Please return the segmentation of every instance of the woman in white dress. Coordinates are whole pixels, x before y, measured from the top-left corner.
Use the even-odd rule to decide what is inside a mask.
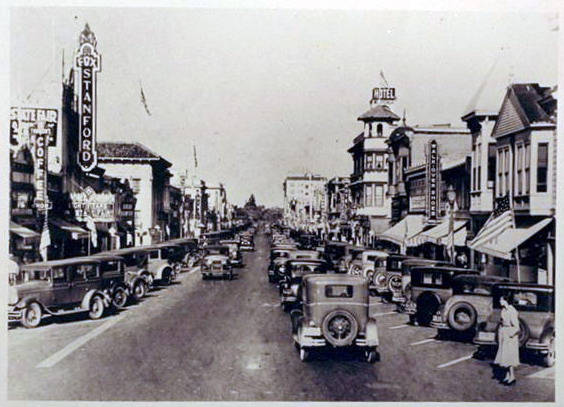
[[[498,349],[494,363],[507,370],[502,383],[506,385],[511,385],[515,383],[514,368],[520,364],[519,355],[519,334],[520,330],[517,310],[509,303],[507,298],[503,296],[500,299],[500,305],[502,306],[501,315],[501,321],[498,332]]]

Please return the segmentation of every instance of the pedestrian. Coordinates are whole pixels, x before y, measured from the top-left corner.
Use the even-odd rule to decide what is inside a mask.
[[[498,331],[498,348],[494,363],[501,369],[505,370],[505,375],[501,382],[505,385],[513,385],[516,381],[514,374],[514,368],[520,364],[519,355],[519,334],[520,330],[517,310],[510,304],[508,296],[501,296],[499,301],[502,307],[501,314],[501,322]]]
[[[465,251],[460,251],[456,259],[459,267],[463,268],[467,268],[468,264],[468,260],[466,254],[463,252]]]

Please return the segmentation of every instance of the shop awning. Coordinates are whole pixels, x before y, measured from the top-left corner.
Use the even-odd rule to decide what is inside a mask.
[[[445,220],[440,224],[418,234],[414,236],[408,241],[408,245],[413,246],[418,246],[425,243],[432,243],[438,245],[447,245],[449,237],[449,220]],[[467,221],[455,220],[454,223],[454,242],[455,246],[465,246],[466,242],[467,232],[466,227]]]
[[[477,251],[499,258],[510,260],[512,259],[512,252],[520,245],[525,242],[546,227],[552,222],[552,218],[547,218],[527,228],[511,228],[506,230],[491,240],[479,245],[474,248]]]
[[[49,217],[49,223],[62,230],[71,234],[72,239],[80,239],[89,237],[89,232],[85,229],[80,226],[61,219],[56,217]]]
[[[376,237],[382,240],[386,240],[401,246],[401,245],[412,246],[408,243],[409,239],[422,231],[424,227],[424,215],[408,215],[391,228]]]
[[[15,234],[25,239],[27,239],[40,238],[40,234],[28,228],[18,224],[12,221],[10,221],[10,232]]]

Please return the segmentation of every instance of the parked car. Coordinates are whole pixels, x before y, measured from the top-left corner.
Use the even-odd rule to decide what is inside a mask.
[[[364,357],[370,364],[380,359],[378,351],[379,341],[377,324],[375,319],[369,317],[369,297],[368,282],[365,278],[349,275],[328,275],[312,274],[304,277],[301,284],[302,300],[302,308],[292,312],[292,324],[293,338],[301,360],[305,361],[309,360],[313,350],[329,346],[335,348],[357,347],[364,349]]]
[[[153,277],[154,283],[169,285],[176,279],[177,273],[184,254],[182,247],[176,244],[164,242],[148,246],[142,246],[140,247],[148,253],[148,259],[147,268]]]
[[[453,266],[422,266],[411,269],[411,297],[405,305],[405,312],[409,314],[410,322],[417,322],[421,325],[428,326],[441,304],[445,303],[447,299],[451,297],[453,292],[453,286],[452,282],[455,276],[463,274],[478,274],[478,271],[461,268],[457,268]]]
[[[233,269],[229,257],[229,247],[224,245],[212,245],[204,247],[204,254],[201,263],[201,272],[203,280],[213,277],[222,277],[231,280],[233,279],[234,275]]]
[[[523,351],[532,352],[542,357],[542,363],[548,367],[553,366],[555,362],[555,327],[554,310],[555,304],[554,287],[550,286],[524,283],[501,283],[495,285],[492,290],[493,302],[493,309],[486,321],[479,324],[473,342],[479,346],[477,356],[482,357],[493,352],[497,347],[497,333],[501,318],[501,307],[499,300],[502,295],[507,297],[510,304],[514,306],[518,312],[520,328],[519,337],[519,345]]]
[[[468,274],[463,274],[453,278],[452,283],[452,296],[439,306],[431,321],[430,326],[438,329],[440,334],[445,330],[452,330],[463,333],[472,331],[477,325],[486,320],[492,310],[493,299],[491,290],[495,284],[509,281],[507,277]]]
[[[99,253],[96,255],[108,255],[119,256],[122,260],[122,264],[124,276],[124,282],[128,289],[128,297],[136,301],[141,300],[152,287],[154,279],[152,274],[148,271],[148,254],[145,250],[138,247],[131,247]]]
[[[393,290],[392,302],[398,303],[398,311],[404,312],[405,304],[411,296],[411,269],[422,266],[429,266],[429,267],[442,265],[447,266],[451,264],[449,262],[443,261],[420,258],[408,258],[401,261],[401,290]]]
[[[296,250],[295,246],[287,245],[281,246],[276,246],[271,249],[270,256],[270,261],[267,272],[269,282],[273,283],[277,282],[277,277],[276,268],[286,260],[290,257],[290,253]]]
[[[324,254],[324,258],[328,264],[330,268],[334,270],[339,273],[347,273],[346,260],[346,256],[349,255],[351,246],[347,243],[343,242],[327,241],[325,245]]]
[[[386,252],[378,250],[367,249],[360,251],[356,251],[349,265],[348,274],[355,275],[360,275],[366,278],[371,282],[375,275],[379,272],[385,270],[386,260],[388,256]]]
[[[274,280],[278,283],[282,280],[287,276],[289,271],[288,262],[294,260],[316,260],[322,258],[319,252],[311,250],[296,250],[289,252],[288,258],[282,258],[278,261],[275,261],[274,274]]]
[[[91,319],[100,319],[112,303],[112,298],[108,292],[108,281],[102,278],[102,264],[110,259],[119,259],[111,256],[88,256],[34,263],[21,266],[22,283],[9,287],[8,310],[8,321],[20,321],[25,328],[36,328],[40,323],[42,318],[47,315],[56,316],[82,312],[86,312]]]
[[[299,248],[303,250],[312,250],[316,248],[318,246],[319,242],[319,238],[317,235],[313,234],[302,234],[298,239]]]
[[[402,290],[402,266],[403,262],[410,259],[414,259],[414,257],[400,254],[389,254],[377,264],[377,271],[372,279],[370,279],[370,289],[375,291],[382,296],[383,301],[393,301],[393,298],[398,296]]]
[[[288,310],[297,304],[300,296],[298,292],[303,276],[311,274],[320,274],[327,273],[327,265],[323,259],[291,259],[286,264],[287,269],[284,278],[280,282],[280,288],[281,304],[284,310]]]
[[[252,236],[253,235],[241,235],[240,240],[240,249],[243,251],[255,251],[254,240]]]
[[[178,245],[182,247],[184,251],[184,254],[182,259],[181,264],[183,268],[188,267],[192,267],[196,261],[198,249],[198,244],[197,239],[193,238],[180,238],[176,239],[172,239],[167,242]]]
[[[230,258],[231,264],[235,267],[243,267],[243,261],[242,256],[239,245],[239,241],[237,240],[221,240],[220,243],[221,245],[225,245],[229,247],[230,251]]]

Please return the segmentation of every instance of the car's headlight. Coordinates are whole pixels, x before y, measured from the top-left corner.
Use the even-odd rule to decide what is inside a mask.
[[[385,275],[380,273],[376,275],[374,280],[375,284],[382,286],[385,284],[386,277],[385,276]]]
[[[17,304],[18,300],[19,300],[18,293],[17,289],[14,287],[9,287],[8,304],[9,305],[13,305]]]

